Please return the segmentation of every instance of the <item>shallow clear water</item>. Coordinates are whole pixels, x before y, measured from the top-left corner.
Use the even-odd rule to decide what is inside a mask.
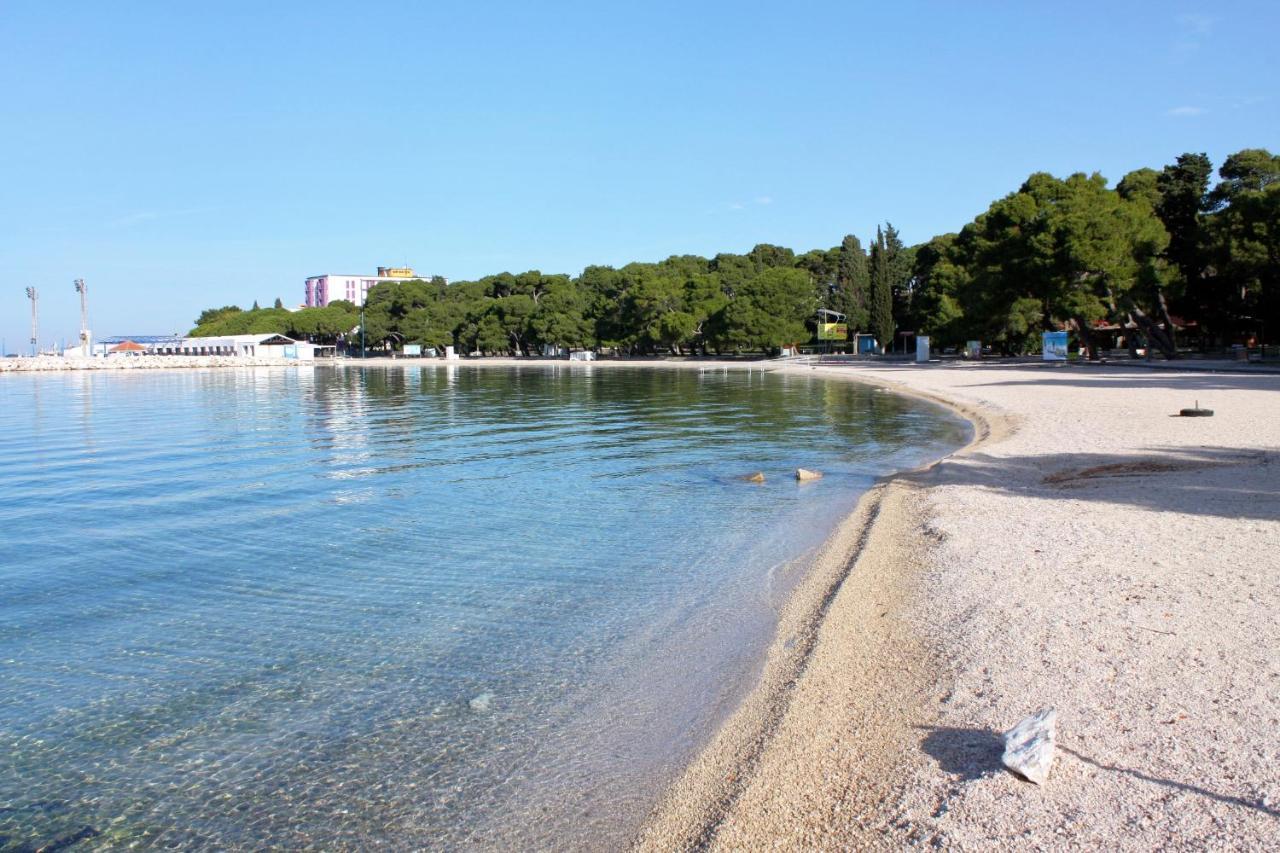
[[[748,372],[416,366],[402,369],[231,370],[0,376],[0,849],[37,847],[90,828],[94,844],[190,847],[617,847],[623,845],[658,793],[748,686],[773,626],[775,605],[810,553],[878,475],[936,457],[965,438],[967,427],[933,407],[852,384]],[[788,476],[797,465],[822,469],[826,478],[801,486]],[[769,476],[762,486],[740,479],[756,469]]]

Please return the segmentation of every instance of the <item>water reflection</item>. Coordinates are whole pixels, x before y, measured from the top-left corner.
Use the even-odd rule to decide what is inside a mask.
[[[877,474],[938,452],[964,429],[909,400],[810,377],[638,370],[411,368],[163,372],[146,376],[4,377],[0,391],[0,495],[0,847],[48,844],[90,825],[95,844],[194,847],[534,847],[620,844],[672,770],[709,730],[751,668],[772,623],[769,580],[774,568],[807,552]],[[785,474],[802,464],[829,472],[811,488],[797,489]],[[744,488],[736,476],[754,468],[771,472],[765,486]]]

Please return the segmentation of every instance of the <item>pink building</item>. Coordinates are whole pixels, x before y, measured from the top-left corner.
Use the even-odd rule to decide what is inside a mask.
[[[363,305],[369,290],[379,283],[390,281],[402,281],[416,279],[430,280],[433,276],[417,276],[412,268],[397,268],[379,267],[376,275],[354,275],[326,274],[310,277],[305,280],[305,307],[323,307],[336,300],[347,300],[358,306]]]

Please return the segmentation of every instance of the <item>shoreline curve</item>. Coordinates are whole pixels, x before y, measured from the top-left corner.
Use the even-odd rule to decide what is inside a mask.
[[[808,573],[784,604],[758,680],[717,732],[668,787],[633,840],[633,851],[705,849],[713,844],[729,811],[756,778],[761,755],[776,739],[796,697],[796,689],[809,670],[832,605],[842,595],[857,594],[882,605],[903,595],[901,572],[893,567],[923,558],[922,527],[919,503],[920,482],[947,460],[1001,440],[1016,430],[1016,418],[988,407],[976,406],[868,376],[824,373],[824,380],[854,382],[933,404],[960,416],[972,426],[973,434],[967,444],[927,464],[882,476],[859,500],[852,512],[838,523],[818,551]],[[861,620],[868,650],[874,645],[884,662],[887,648],[899,640],[901,625],[893,628],[868,612]],[[864,711],[871,714],[875,692],[868,690],[879,667],[871,660],[851,677],[868,704]],[[808,367],[786,366],[770,371],[812,376]],[[861,798],[874,800],[882,791],[859,787]],[[920,681],[927,666],[906,669]]]
[[[1280,831],[1280,784],[1274,775],[1274,728],[1280,709],[1280,492],[1280,380],[1273,376],[1107,367],[973,364],[817,366],[817,375],[867,382],[943,404],[975,423],[974,441],[925,468],[889,476],[829,541],[822,570],[831,594],[793,603],[770,650],[772,669],[738,714],[667,792],[635,841],[635,849],[898,849],[914,845],[966,849],[1266,849]],[[1057,760],[1046,785],[1026,784],[1001,766],[1001,733],[1029,713],[1050,706],[1059,710]],[[1177,413],[1195,399],[1216,411],[1213,419],[1181,418]],[[806,653],[782,664],[803,635]]]

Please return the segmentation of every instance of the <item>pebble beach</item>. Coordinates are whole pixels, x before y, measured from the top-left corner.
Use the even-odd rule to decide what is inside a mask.
[[[785,368],[839,376],[933,399],[963,412],[976,425],[973,444],[927,469],[898,475],[877,487],[827,543],[810,579],[788,605],[760,686],[667,795],[636,845],[641,849],[893,849],[914,845],[960,849],[1267,849],[1280,835],[1277,727],[1280,717],[1280,466],[1280,377],[1077,366],[871,365]],[[1034,785],[1003,769],[1001,733],[1044,707],[1058,710],[1057,759],[1044,786]],[[1214,417],[1178,417],[1196,403]]]

